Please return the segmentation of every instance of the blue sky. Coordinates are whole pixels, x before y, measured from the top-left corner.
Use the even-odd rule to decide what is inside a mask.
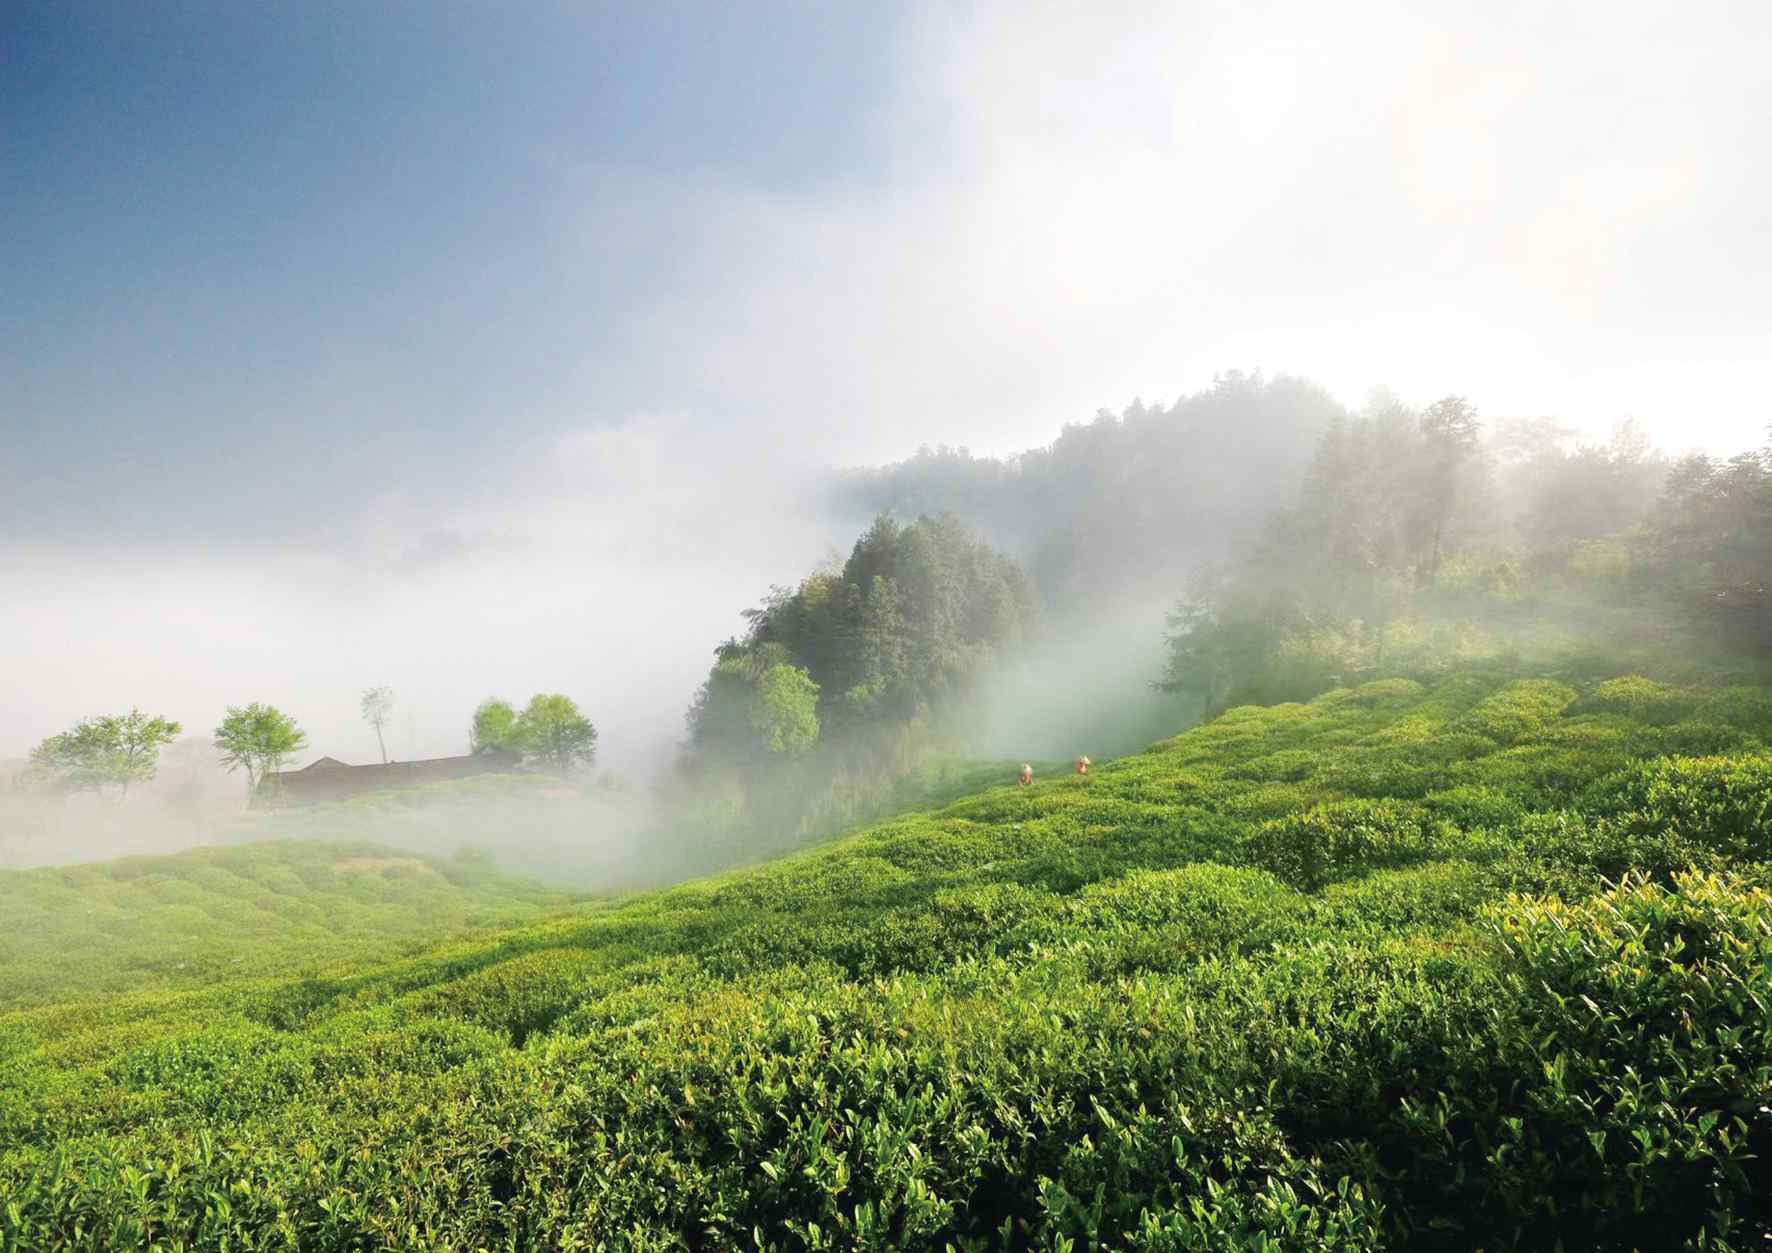
[[[355,694],[384,681],[403,691],[409,753],[457,748],[463,711],[488,692],[571,691],[602,712],[607,752],[669,743],[713,642],[738,625],[737,611],[847,537],[810,505],[806,485],[829,467],[901,457],[926,440],[1001,452],[1040,443],[1100,407],[1174,396],[1232,368],[1300,372],[1353,403],[1381,383],[1416,403],[1460,392],[1490,416],[1554,415],[1597,435],[1634,416],[1668,447],[1736,451],[1764,438],[1772,256],[1772,7],[1759,0],[1568,2],[1213,0],[1133,4],[82,4],[12,0],[0,14],[0,582],[24,591],[0,625],[0,756],[91,712],[140,702],[206,728],[226,703],[265,698],[289,706],[336,756],[363,756]]]
[[[891,33],[885,8],[822,5],[100,4],[29,3],[5,7],[0,112],[6,118],[0,202],[6,285],[0,371],[9,379],[6,422],[24,431],[11,487],[14,507],[62,514],[63,525],[189,525],[214,514],[170,504],[179,495],[246,507],[319,471],[336,480],[437,471],[480,452],[493,430],[505,441],[532,435],[550,416],[516,403],[556,384],[562,360],[585,355],[647,291],[682,279],[658,241],[609,239],[563,266],[560,244],[573,219],[636,178],[720,178],[780,190],[865,174]],[[604,372],[594,395],[576,396],[572,419],[616,418],[649,397],[649,380],[618,369]],[[326,456],[342,440],[356,455]]]

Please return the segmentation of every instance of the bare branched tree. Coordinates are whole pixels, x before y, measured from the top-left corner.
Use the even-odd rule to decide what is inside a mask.
[[[384,727],[394,707],[395,697],[392,688],[384,685],[368,689],[361,698],[362,717],[376,730],[383,764],[387,763],[388,757],[385,744]]]

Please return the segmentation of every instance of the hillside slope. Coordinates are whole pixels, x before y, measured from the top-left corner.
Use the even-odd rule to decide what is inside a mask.
[[[345,963],[383,961],[468,932],[507,928],[564,907],[573,897],[537,884],[496,874],[483,859],[421,857],[368,841],[283,841],[199,849],[171,855],[126,857],[101,864],[0,872],[0,1010],[47,1001],[203,985],[233,978],[289,974]]]
[[[1555,681],[1461,677],[1429,689],[1395,679],[1289,706],[1244,709],[1088,775],[996,788],[932,813],[901,817],[797,857],[349,974],[24,1010],[0,1017],[0,1240],[6,1247],[631,1248],[1547,1248],[1756,1247],[1772,1235],[1772,1206],[1755,1182],[1772,1147],[1772,905],[1761,864],[1772,854],[1772,696],[1761,690],[1683,691],[1628,677],[1581,691]]]

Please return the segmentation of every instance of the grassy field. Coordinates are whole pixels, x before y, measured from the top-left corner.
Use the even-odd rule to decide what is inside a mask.
[[[1631,676],[1588,685],[1490,676],[1374,683],[1298,705],[1243,709],[1090,774],[989,788],[932,812],[902,815],[792,858],[389,960],[292,978],[242,962],[257,978],[40,1005],[0,1014],[0,1248],[342,1248],[1748,1249],[1771,1240],[1772,900],[1772,693],[1756,688],[1676,689]]]
[[[58,868],[0,872],[0,1011],[34,1003],[211,984],[224,979],[294,973],[410,955],[446,938],[528,922],[574,898],[534,883],[497,874],[481,858],[431,859],[373,843],[287,840]]]

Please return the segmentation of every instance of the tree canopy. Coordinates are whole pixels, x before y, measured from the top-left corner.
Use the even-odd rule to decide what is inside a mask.
[[[475,709],[471,722],[469,740],[470,751],[475,752],[488,747],[510,748],[518,716],[510,703],[498,698],[488,698]]]
[[[1772,650],[1772,445],[1722,461],[1699,454],[1678,461],[1667,477],[1665,489],[1649,519],[1641,546],[1646,575],[1666,587],[1690,620],[1720,638],[1761,651]]]
[[[518,755],[528,762],[565,775],[590,766],[595,762],[598,734],[593,724],[582,714],[575,702],[563,694],[535,694],[521,712],[501,698],[488,698],[475,709],[470,728],[470,750],[476,752],[495,747]]]
[[[951,516],[901,523],[883,514],[859,537],[846,561],[816,570],[794,587],[776,587],[747,617],[745,638],[724,641],[686,716],[688,735],[674,794],[713,825],[793,831],[822,805],[850,814],[868,788],[880,788],[934,747],[986,668],[1030,635],[1035,621],[1034,590],[1017,565]]]
[[[1492,622],[1519,628],[1533,622],[1576,635],[1598,631],[1602,621],[1647,633],[1681,617],[1692,641],[1772,648],[1772,450],[1747,453],[1724,462],[1700,456],[1673,463],[1653,450],[1634,424],[1622,424],[1608,443],[1571,444],[1571,433],[1545,420],[1502,422],[1486,433],[1468,402],[1452,396],[1416,413],[1382,396],[1360,416],[1331,422],[1321,435],[1297,497],[1272,513],[1264,529],[1235,561],[1199,574],[1170,618],[1169,660],[1160,686],[1198,695],[1210,711],[1231,702],[1287,700],[1418,664],[1395,656],[1399,623],[1446,634],[1442,661],[1458,651],[1453,635]]]
[[[569,697],[559,694],[536,694],[517,717],[505,744],[518,750],[526,758],[562,774],[568,774],[591,765],[595,760],[598,732]]]
[[[61,791],[99,791],[115,785],[125,797],[132,783],[144,782],[156,776],[160,748],[176,739],[183,727],[177,722],[157,716],[149,716],[134,708],[127,714],[85,718],[68,731],[44,739],[30,754],[33,773]]]
[[[751,726],[769,752],[794,755],[805,752],[817,742],[820,726],[816,712],[819,686],[804,668],[786,664],[770,666],[759,676],[751,706]]]
[[[1259,531],[1272,500],[1295,492],[1308,464],[1313,440],[1346,410],[1321,388],[1299,378],[1232,371],[1217,377],[1212,387],[1162,406],[1136,401],[1118,414],[1102,409],[1092,421],[1067,424],[1054,443],[1007,458],[979,457],[963,447],[924,448],[905,462],[850,474],[838,488],[839,504],[869,514],[887,511],[901,517],[957,515],[1022,564],[1037,587],[1048,615],[1111,596],[1171,589],[1201,562],[1223,559]]]
[[[242,768],[246,771],[249,795],[265,783],[280,767],[283,759],[306,748],[307,737],[290,717],[272,706],[254,702],[244,707],[228,706],[225,717],[215,730],[213,740],[222,764],[231,772]]]
[[[743,640],[729,640],[716,651],[716,663],[688,713],[690,755],[735,762],[763,762],[773,755],[803,752],[830,730],[846,736],[937,714],[959,696],[991,656],[1025,637],[1034,620],[1033,589],[1015,563],[980,540],[957,519],[921,517],[906,525],[882,515],[861,535],[843,566],[816,571],[794,588],[776,587],[760,606],[745,613],[751,627]]]

